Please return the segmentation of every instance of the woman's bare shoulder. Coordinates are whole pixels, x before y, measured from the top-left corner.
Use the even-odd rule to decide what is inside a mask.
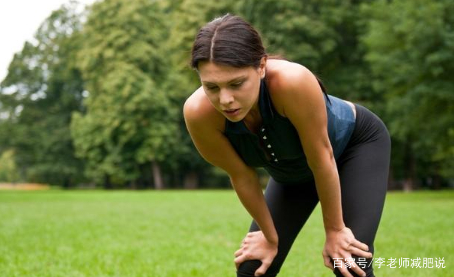
[[[208,99],[205,94],[202,87],[200,87],[186,99],[183,109],[183,112],[186,124],[192,125],[196,124],[201,125],[208,127],[210,126],[223,132],[225,123],[225,117],[221,114],[213,107]]]
[[[283,60],[274,60],[272,59],[267,62],[266,75],[267,84],[272,101],[279,114],[285,116],[285,104],[288,100],[294,98],[298,93],[297,97],[302,97],[311,90],[310,85],[312,84],[315,77],[312,72],[301,64],[291,62]]]
[[[267,62],[267,66],[266,71],[268,84],[271,90],[278,91],[286,91],[305,82],[305,81],[314,77],[314,74],[308,69],[304,66],[300,64],[284,60],[276,60],[272,59]]]

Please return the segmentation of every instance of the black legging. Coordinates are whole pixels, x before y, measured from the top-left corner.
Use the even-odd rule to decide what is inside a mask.
[[[337,161],[337,165],[340,178],[343,218],[345,225],[351,229],[356,239],[368,245],[370,252],[374,253],[374,240],[378,227],[384,204],[387,187],[391,145],[388,131],[382,121],[374,114],[360,105],[356,105],[357,112],[355,129],[349,142],[344,152]],[[265,194],[265,198],[275,225],[279,238],[278,253],[268,270],[263,277],[271,277],[277,275],[296,237],[319,201],[314,181],[300,184],[281,184],[270,178]],[[237,273],[237,277],[253,277],[255,272],[262,262],[252,259],[241,264]],[[361,267],[366,273],[368,277],[374,276],[372,266],[366,267]],[[260,230],[254,221],[250,228],[250,232]],[[339,268],[335,268],[334,275],[341,276]],[[366,259],[366,265],[372,264],[370,259]],[[349,271],[354,276],[359,276],[353,272]],[[358,256],[353,256],[357,262]]]

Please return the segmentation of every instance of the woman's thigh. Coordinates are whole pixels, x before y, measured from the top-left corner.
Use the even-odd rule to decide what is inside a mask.
[[[360,126],[353,138],[351,143],[343,153],[338,162],[338,170],[340,178],[343,216],[345,225],[351,229],[356,239],[368,245],[371,252],[374,253],[374,242],[382,213],[387,189],[391,146],[389,136],[385,126],[378,118],[370,112],[362,108],[361,112],[362,122],[359,122]],[[373,276],[371,265],[365,269],[367,276]],[[366,264],[370,264],[371,260],[369,259]]]

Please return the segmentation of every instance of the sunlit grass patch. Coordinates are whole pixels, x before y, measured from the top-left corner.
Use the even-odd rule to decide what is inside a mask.
[[[124,191],[50,191],[31,192],[0,192],[0,276],[65,276],[148,276],[152,277],[201,276],[218,277],[234,276],[233,253],[238,247],[250,224],[250,218],[237,199],[233,191],[148,191],[144,192]],[[453,272],[454,250],[454,191],[439,192],[389,193],[375,245],[377,258],[427,258],[444,257],[446,269],[432,268],[391,268],[384,266],[376,270],[377,276],[451,276]],[[324,240],[320,207],[318,206],[295,243],[279,276],[333,276],[324,266],[321,253]]]

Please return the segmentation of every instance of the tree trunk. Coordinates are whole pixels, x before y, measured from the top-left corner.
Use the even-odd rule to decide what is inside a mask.
[[[108,175],[105,175],[104,178],[104,186],[103,184],[104,189],[112,189],[113,187],[111,183],[110,178]]]
[[[136,190],[138,188],[137,183],[137,179],[130,181],[128,185],[129,189],[134,190]]]
[[[161,170],[159,165],[158,162],[154,161],[153,160],[151,164],[152,166],[152,170],[154,182],[155,188],[156,190],[160,190],[164,189],[164,183],[162,177]]]
[[[192,171],[185,175],[184,182],[184,188],[187,189],[197,189],[199,186],[199,181],[198,174],[194,171]]]
[[[442,179],[440,175],[436,174],[437,175],[433,176],[432,184],[433,186],[432,188],[435,190],[440,190],[442,186],[441,185],[441,181]]]
[[[415,189],[416,187],[416,160],[413,154],[410,143],[407,143],[406,146],[405,163],[406,167],[405,172],[405,179],[403,185],[403,190],[406,191],[411,191]]]
[[[67,176],[65,176],[63,180],[63,188],[66,189],[70,188],[71,186],[70,178]]]
[[[412,179],[413,178],[406,178],[403,183],[403,191],[404,191],[408,192],[413,190],[414,188],[414,183]]]
[[[397,183],[394,177],[394,170],[392,166],[391,166],[389,170],[388,180],[387,191],[396,189],[396,183]]]

